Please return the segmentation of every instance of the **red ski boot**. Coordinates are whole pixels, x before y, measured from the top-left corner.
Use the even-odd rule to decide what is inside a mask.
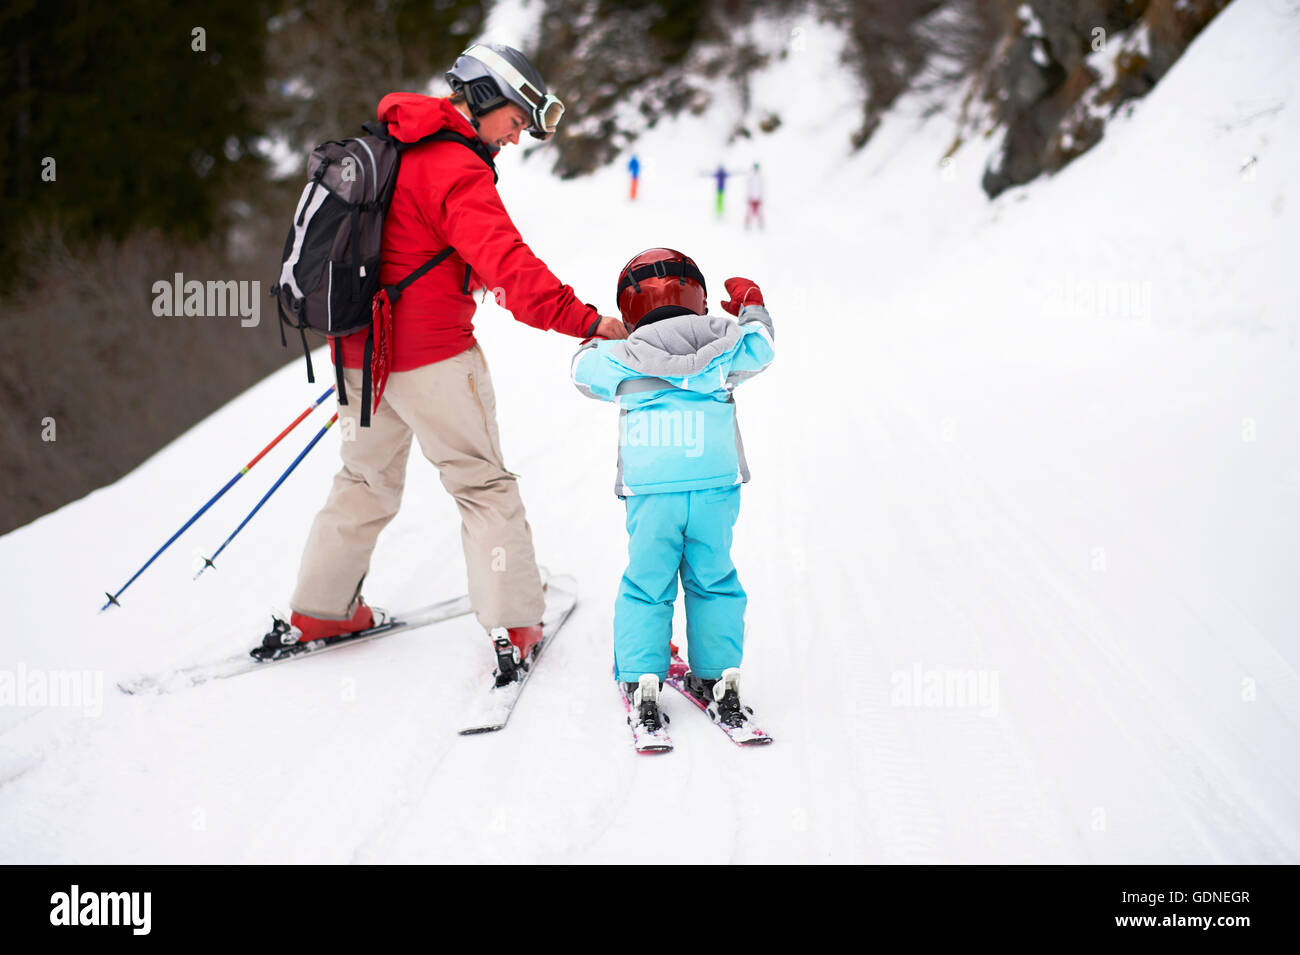
[[[540,624],[535,626],[509,628],[508,633],[508,638],[513,645],[518,648],[521,658],[526,658],[533,648],[543,638],[543,629]]]
[[[543,630],[541,624],[532,626],[510,628],[496,627],[490,631],[497,657],[496,685],[502,686],[518,679],[522,661],[526,659],[543,637]]]
[[[359,597],[357,609],[350,619],[340,620],[323,619],[293,612],[290,619],[290,625],[301,631],[300,643],[369,628],[374,625],[373,612]]]

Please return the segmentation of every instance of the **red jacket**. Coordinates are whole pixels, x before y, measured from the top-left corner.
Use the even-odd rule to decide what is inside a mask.
[[[498,300],[522,322],[544,330],[551,329],[579,338],[586,337],[600,317],[596,308],[578,301],[571,287],[562,283],[523,241],[498,196],[491,169],[473,151],[456,142],[434,142],[404,153],[383,232],[381,282],[389,286],[396,283],[450,244],[457,252],[410,285],[393,307],[392,372],[409,370],[457,355],[475,344],[472,320],[476,307],[473,297],[463,291],[467,263],[474,273],[469,286],[503,290]],[[471,124],[447,99],[394,92],[380,100],[378,116],[398,139],[408,143],[447,127],[472,138],[477,136]],[[366,331],[341,339],[345,366],[362,368]]]

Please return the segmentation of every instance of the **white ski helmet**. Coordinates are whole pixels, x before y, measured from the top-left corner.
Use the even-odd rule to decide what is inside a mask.
[[[515,48],[502,44],[477,43],[471,46],[460,55],[445,76],[454,93],[463,91],[476,129],[480,117],[493,110],[512,102],[524,109],[530,120],[529,131],[534,138],[545,140],[552,136],[564,111],[564,104],[548,91],[543,78],[526,56]]]

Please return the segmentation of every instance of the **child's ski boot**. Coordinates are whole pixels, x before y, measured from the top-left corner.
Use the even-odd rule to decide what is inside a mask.
[[[659,706],[660,683],[656,674],[643,674],[637,683],[623,682],[622,688],[628,715],[627,720],[633,734],[634,744],[638,752],[664,752],[672,750],[672,742],[666,730],[668,719]]]

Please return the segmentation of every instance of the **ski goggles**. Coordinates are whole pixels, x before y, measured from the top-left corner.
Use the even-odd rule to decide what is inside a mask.
[[[548,139],[555,133],[565,108],[562,102],[553,94],[541,92],[510,62],[486,45],[476,44],[465,51],[462,55],[477,60],[507,83],[516,94],[530,114],[531,135],[542,140]]]

